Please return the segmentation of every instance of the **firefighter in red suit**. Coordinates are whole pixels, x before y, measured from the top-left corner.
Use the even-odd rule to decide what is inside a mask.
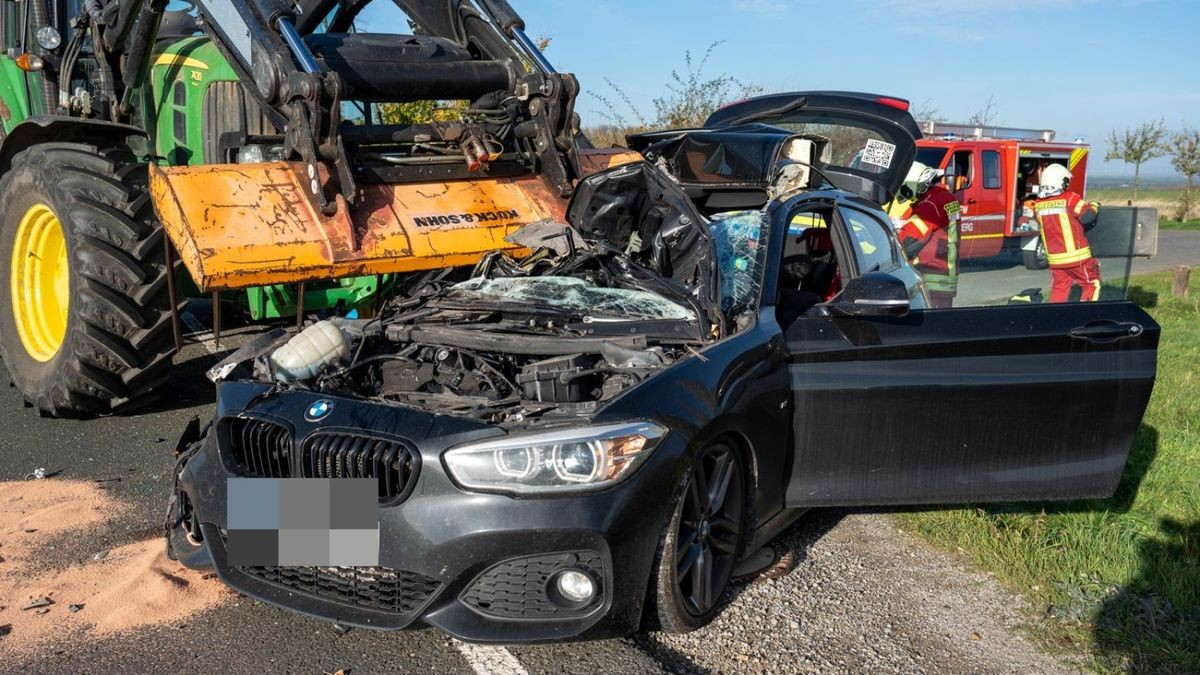
[[[925,280],[931,306],[935,308],[951,308],[957,294],[959,229],[960,205],[950,191],[935,181],[940,177],[940,172],[919,162],[915,162],[897,196],[887,210],[898,227],[897,235],[906,255],[911,259]]]
[[[1100,264],[1092,255],[1086,233],[1097,220],[1099,204],[1087,202],[1077,194],[1067,189],[1071,180],[1071,173],[1062,164],[1050,164],[1043,169],[1039,182],[1038,196],[1033,205],[1047,259],[1051,272],[1051,303],[1068,302],[1072,287],[1077,286],[1081,288],[1081,301],[1089,302],[1098,300],[1101,287]]]

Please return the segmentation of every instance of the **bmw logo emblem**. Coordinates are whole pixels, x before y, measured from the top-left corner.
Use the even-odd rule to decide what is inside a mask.
[[[309,406],[305,414],[305,418],[311,422],[316,422],[326,417],[334,409],[334,403],[329,400],[323,399],[314,402]]]

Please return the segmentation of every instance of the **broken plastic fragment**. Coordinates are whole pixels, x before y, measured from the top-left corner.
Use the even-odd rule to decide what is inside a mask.
[[[521,228],[505,237],[505,241],[516,245],[535,250],[541,248],[546,248],[554,251],[556,255],[561,256],[566,255],[576,250],[584,248],[586,244],[580,234],[571,226],[551,219],[544,219]]]
[[[39,467],[24,476],[24,480],[33,479],[45,479],[47,476],[47,470],[43,467]]]
[[[47,596],[43,596],[33,600],[21,606],[21,610],[25,611],[26,610],[34,609],[46,607],[55,603]]]
[[[266,333],[258,336],[220,361],[206,372],[206,377],[214,383],[218,383],[226,379],[235,371],[238,366],[271,352],[287,340],[287,332],[280,328],[276,328]]]

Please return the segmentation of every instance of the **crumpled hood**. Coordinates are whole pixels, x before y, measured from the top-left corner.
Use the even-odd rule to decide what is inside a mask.
[[[695,306],[714,324],[723,325],[724,321],[719,309],[720,285],[713,239],[708,229],[709,223],[674,179],[663,170],[647,162],[637,162],[591,175],[580,183],[568,208],[568,220],[584,239],[628,254],[616,259],[629,279],[645,289],[673,299],[685,299]]]

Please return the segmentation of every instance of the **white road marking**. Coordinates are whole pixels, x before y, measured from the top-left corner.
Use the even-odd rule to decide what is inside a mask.
[[[218,351],[213,334],[194,315],[186,311],[181,314],[181,319],[191,332],[191,336],[198,342],[211,354],[216,355]]]
[[[456,640],[452,640],[454,645],[462,655],[477,675],[528,675],[528,672],[516,657],[504,647],[469,644]]]

